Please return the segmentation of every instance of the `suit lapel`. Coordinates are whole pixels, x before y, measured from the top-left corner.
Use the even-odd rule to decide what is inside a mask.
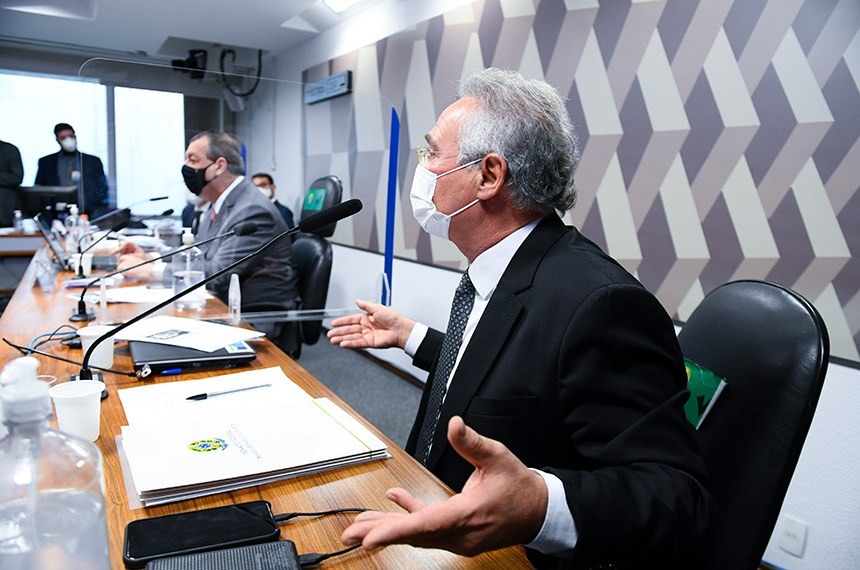
[[[212,213],[215,204],[210,204],[209,208],[202,212],[199,223],[200,229],[198,233],[199,240],[206,239],[219,233],[225,226],[225,221],[229,219],[231,211],[239,198],[245,184],[244,180],[232,190],[225,199],[217,215],[215,223],[213,225],[211,211]]]
[[[505,346],[513,328],[523,308],[518,296],[523,291],[531,287],[539,264],[548,250],[565,232],[565,228],[558,216],[550,215],[545,218],[532,232],[517,251],[502,276],[483,314],[456,370],[444,402],[427,465],[432,469],[445,449],[449,446],[447,439],[447,424],[451,417],[463,414],[474,396],[486,380],[490,369]]]

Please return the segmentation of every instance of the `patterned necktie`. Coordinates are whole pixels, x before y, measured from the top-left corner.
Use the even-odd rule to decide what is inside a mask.
[[[475,290],[467,273],[464,274],[456,291],[446,333],[442,346],[439,360],[433,377],[424,418],[419,434],[416,446],[416,457],[422,464],[426,464],[436,428],[441,412],[441,407],[447,388],[449,377],[453,369],[462,341],[464,330],[474,302]]]

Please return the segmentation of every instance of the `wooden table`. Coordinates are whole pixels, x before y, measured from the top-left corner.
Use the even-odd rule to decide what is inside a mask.
[[[103,453],[106,488],[105,492],[111,568],[122,569],[122,535],[128,521],[147,517],[261,499],[271,502],[275,513],[298,511],[319,511],[347,507],[361,507],[394,511],[397,507],[384,498],[385,490],[395,486],[404,487],[426,502],[439,502],[452,492],[416,461],[370,424],[300,366],[269,342],[255,344],[259,354],[249,368],[281,367],[288,377],[314,397],[328,397],[355,416],[387,444],[392,458],[221,494],[154,507],[130,509],[115,439],[126,419],[117,390],[142,385],[136,378],[107,373],[104,379],[110,396],[102,404],[100,436],[96,443]],[[530,568],[521,547],[499,550],[473,558],[462,557],[443,551],[400,546],[394,546],[370,551],[361,549],[324,561],[324,568]],[[60,324],[71,324],[68,319],[77,301],[65,297],[70,291],[60,285],[71,273],[59,273],[57,287],[52,293],[33,286],[34,278],[31,265],[0,320],[2,336],[19,345],[26,345],[38,334],[51,332]],[[295,542],[299,553],[328,553],[343,549],[339,536],[355,515],[343,514],[308,520],[299,519],[281,526],[281,537]],[[40,373],[55,374],[61,383],[80,370],[79,366],[37,355],[41,363]],[[97,315],[101,320],[120,321],[143,310],[141,305],[108,305],[108,316]],[[132,366],[125,343],[117,343],[114,369],[132,371]],[[52,342],[47,348],[51,353],[78,361],[82,358],[81,351]],[[160,377],[145,382],[166,382],[215,376],[222,372],[215,371]],[[0,348],[0,363],[4,364],[21,353],[3,342]],[[224,305],[210,300],[204,311],[224,313]],[[164,309],[165,314],[174,314],[172,309]],[[277,429],[277,420],[273,418],[273,429]],[[283,434],[290,438],[298,434]]]

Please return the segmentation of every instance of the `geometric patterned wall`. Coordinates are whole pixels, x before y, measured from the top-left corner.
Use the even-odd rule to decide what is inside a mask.
[[[308,81],[348,69],[353,71],[354,94],[305,108],[306,172],[308,182],[322,173],[337,172],[344,180],[346,194],[360,198],[374,210],[338,227],[334,240],[375,251],[382,251],[387,186],[389,114],[394,107],[401,121],[395,255],[445,267],[465,268],[465,261],[452,244],[424,234],[412,218],[407,196],[415,164],[414,151],[441,112],[453,99],[455,81],[470,71],[489,66],[507,67],[550,82],[565,97],[582,145],[582,160],[577,172],[578,204],[566,218],[639,277],[675,318],[684,319],[707,291],[729,279],[766,278],[791,286],[814,302],[828,322],[834,355],[858,361],[860,341],[860,163],[860,2],[854,0],[480,0],[305,72]]]

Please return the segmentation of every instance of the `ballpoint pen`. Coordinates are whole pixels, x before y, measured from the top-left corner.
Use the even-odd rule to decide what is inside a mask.
[[[215,391],[193,395],[186,398],[188,400],[195,401],[204,400],[211,397],[228,394],[249,390],[272,386],[269,382],[268,384],[257,385],[237,388],[227,390]]]

